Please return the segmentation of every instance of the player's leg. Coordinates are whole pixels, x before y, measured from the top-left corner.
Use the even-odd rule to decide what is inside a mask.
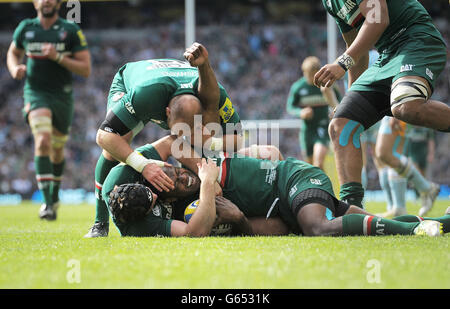
[[[442,131],[450,132],[450,108],[447,104],[437,101],[429,99],[431,95],[432,91],[428,82],[425,78],[418,76],[405,76],[397,79],[392,85],[391,96],[392,112],[395,117],[408,123],[427,127]]]
[[[342,202],[333,202],[327,199],[321,201],[316,198],[316,200],[308,202],[300,206],[298,213],[296,214],[298,223],[305,236],[334,236],[357,235],[363,236],[398,235],[413,235],[417,234],[421,235],[438,236],[442,234],[442,224],[436,221],[410,222],[403,222],[385,219],[380,217],[376,217],[353,205],[351,206]],[[345,215],[338,215],[343,212]]]
[[[42,194],[44,203],[41,207],[39,215],[41,219],[53,220],[56,219],[53,209],[53,205],[51,193],[51,186],[53,178],[53,168],[50,160],[51,148],[52,126],[52,113],[50,109],[41,107],[30,111],[28,114],[28,122],[30,126],[34,140],[34,157],[36,176],[38,187]]]
[[[379,178],[380,186],[384,193],[386,198],[387,206],[387,212],[390,213],[393,209],[393,200],[390,187],[388,175],[389,168],[388,166],[384,166],[380,168],[379,173]],[[383,218],[389,214],[382,214]]]
[[[322,169],[323,171],[324,167],[324,162],[328,151],[328,147],[325,145],[321,143],[317,143],[314,145],[313,156],[313,165],[318,167]]]
[[[389,184],[385,189],[390,191],[390,195],[392,198],[393,208],[380,216],[389,217],[406,214],[406,198],[405,200],[407,185],[406,177],[401,176],[391,167],[398,163],[398,159],[403,153],[405,142],[405,138],[404,138],[406,123],[394,119],[390,117],[385,117],[381,122],[381,124],[378,135],[378,140],[376,146],[376,158],[389,166],[389,167],[383,170],[383,177],[386,178]],[[391,121],[398,126],[398,130],[392,130],[391,125]],[[386,179],[381,180],[386,182]]]
[[[51,137],[52,150],[50,158],[52,164],[53,172],[53,180],[51,186],[51,193],[55,215],[59,207],[59,192],[61,184],[62,177],[64,170],[65,164],[64,147],[68,139],[68,135],[61,132],[53,126],[52,139]]]
[[[403,222],[419,222],[419,223],[425,220],[433,220],[442,223],[443,231],[443,233],[449,233],[450,231],[450,213],[445,213],[444,216],[440,217],[423,217],[411,215],[404,215],[395,217],[391,220]]]
[[[302,160],[310,164],[313,164],[313,153],[314,149],[313,136],[312,137],[313,132],[309,131],[307,126],[303,125],[300,132],[299,133],[300,151],[301,151]]]
[[[95,170],[95,187],[96,209],[96,215],[94,224],[89,231],[84,237],[86,238],[105,237],[108,235],[109,229],[109,212],[106,203],[102,197],[102,190],[103,184],[105,180],[112,168],[116,166],[119,162],[112,156],[107,151],[103,150],[97,162]],[[123,136],[130,144],[133,137],[133,132],[130,132]]]
[[[403,155],[402,146],[404,142],[404,138],[396,133],[390,131],[390,127],[387,121],[385,119],[379,134],[376,149],[376,155],[378,159],[392,168],[401,176],[405,178],[412,183],[414,187],[418,190],[422,197],[423,203],[419,215],[423,216],[427,212],[431,209],[436,198],[439,192],[439,186],[425,179],[409,158]]]

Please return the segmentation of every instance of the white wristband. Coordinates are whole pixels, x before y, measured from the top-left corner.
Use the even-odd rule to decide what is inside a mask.
[[[145,166],[146,165],[148,164],[148,159],[147,159],[137,152],[135,151],[133,151],[127,158],[125,162],[127,164],[133,168],[140,173],[141,173]]]
[[[137,171],[141,173],[147,164],[155,164],[160,167],[164,167],[164,162],[158,160],[148,159],[143,156],[139,153],[135,151],[133,151],[127,158],[125,163],[132,167],[133,168]]]

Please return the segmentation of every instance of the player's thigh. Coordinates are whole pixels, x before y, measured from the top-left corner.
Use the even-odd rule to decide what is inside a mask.
[[[340,226],[337,221],[333,220],[334,218],[330,217],[327,213],[331,211],[321,203],[310,203],[303,206],[300,210],[297,215],[297,220],[302,230],[304,236],[319,236],[338,235],[340,232]]]

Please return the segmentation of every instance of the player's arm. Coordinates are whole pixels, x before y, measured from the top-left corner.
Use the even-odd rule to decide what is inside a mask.
[[[211,160],[209,158],[207,163],[205,159],[202,159],[202,163],[198,165],[198,175],[201,180],[200,193],[200,199],[199,204],[194,214],[187,224],[181,221],[172,221],[171,228],[171,236],[182,236],[201,237],[208,236],[210,233],[216,218],[216,207],[215,200],[214,185],[219,174],[219,170],[215,163]]]
[[[314,78],[314,84],[319,87],[322,86],[328,87],[332,86],[335,81],[343,77],[346,71],[349,71],[349,85],[359,77],[363,71],[362,63],[368,63],[368,52],[376,43],[389,25],[389,14],[386,0],[370,1],[372,0],[363,0],[359,6],[361,13],[365,18],[365,20],[359,31],[353,30],[344,37],[347,44],[347,50],[332,64],[328,64],[321,68],[316,74]],[[361,65],[351,72],[350,69],[361,61]],[[354,35],[354,40],[350,37]]]
[[[294,86],[292,86],[289,93],[286,105],[286,109],[289,114],[298,117],[300,117],[301,113],[301,108],[294,105],[300,99]]]
[[[109,111],[105,120],[97,132],[96,141],[99,146],[113,156],[117,160],[126,163],[142,174],[154,187],[160,191],[165,190],[167,192],[174,188],[174,182],[162,171],[161,167],[166,165],[170,166],[170,164],[160,161],[147,159],[132,149],[128,142],[127,138],[131,138],[131,132],[120,120],[114,113],[113,111]]]
[[[25,54],[25,50],[17,47],[14,41],[11,43],[7,53],[7,66],[9,71],[11,75],[14,79],[20,80],[24,78],[26,73],[26,65],[22,63]]]
[[[43,55],[49,59],[56,62],[71,72],[84,77],[89,77],[91,70],[91,59],[89,50],[85,49],[80,51],[75,52],[72,57],[66,56],[56,51],[54,44],[47,43],[43,44],[42,51]]]
[[[364,55],[360,57],[358,61],[351,67],[348,70],[348,88],[350,88],[354,81],[356,81],[362,73],[366,70],[367,70],[369,62],[369,51],[367,51]],[[343,33],[342,35],[346,44],[347,49],[352,45],[358,34],[358,30],[354,29],[346,33]]]
[[[320,87],[321,91],[324,98],[327,103],[331,108],[335,108],[339,103],[336,95],[333,88],[331,87]]]
[[[202,104],[204,110],[203,113],[203,123],[219,123],[219,115],[218,108],[219,110],[220,91],[215,74],[210,64],[208,56],[209,56],[208,52],[204,46],[196,42],[192,44],[192,46],[188,48],[184,54],[184,56],[189,62],[193,66],[197,67],[199,72],[198,91],[198,96]]]
[[[386,0],[370,1],[372,0],[363,0],[359,6],[361,13],[365,18],[365,20],[358,33],[355,39],[347,49],[345,53],[354,59],[355,63],[359,61],[361,57],[365,56],[376,43],[389,25],[389,14]]]
[[[214,225],[227,224],[232,224],[233,228],[232,235],[254,235],[250,222],[240,209],[233,203],[229,200],[219,195],[216,199],[216,208],[217,216]]]

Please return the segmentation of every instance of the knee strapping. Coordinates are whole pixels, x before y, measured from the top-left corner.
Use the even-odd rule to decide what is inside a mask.
[[[47,116],[36,116],[38,117],[34,117],[29,120],[29,124],[33,135],[39,134],[42,133],[51,133],[52,131],[52,125],[51,118]]]
[[[67,143],[68,139],[68,135],[58,136],[52,135],[51,141],[52,143],[53,148],[63,148],[66,143]]]
[[[359,149],[361,147],[360,142],[360,137],[364,129],[363,125],[358,122],[351,120],[349,120],[344,127],[341,132],[339,136],[339,144],[343,147],[347,146],[352,135],[352,133],[355,129],[356,127],[356,131],[353,134],[352,142],[355,148]]]
[[[409,78],[405,79],[398,80],[392,85],[391,92],[391,108],[398,106],[407,102],[415,100],[420,99],[428,100],[429,96],[428,89],[427,85],[422,81],[417,79]]]

